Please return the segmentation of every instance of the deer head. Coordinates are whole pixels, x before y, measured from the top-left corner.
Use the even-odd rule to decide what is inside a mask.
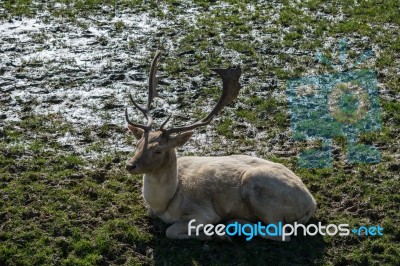
[[[136,147],[136,154],[127,162],[126,169],[131,173],[148,173],[157,171],[176,161],[176,157],[175,148],[183,145],[191,138],[194,129],[209,124],[212,120],[224,107],[232,102],[238,95],[240,88],[239,80],[241,73],[240,67],[223,69],[211,69],[221,77],[223,82],[222,89],[222,93],[217,103],[208,115],[202,119],[190,125],[170,128],[166,129],[165,127],[171,117],[170,116],[163,122],[158,130],[152,129],[153,118],[150,112],[153,99],[158,96],[156,89],[159,80],[156,76],[158,59],[161,53],[158,50],[152,62],[149,77],[148,94],[148,98],[146,107],[140,107],[129,93],[129,97],[132,103],[147,119],[147,124],[143,125],[134,123],[128,118],[128,108],[125,109],[125,117],[128,124],[128,128],[133,134],[138,141]]]

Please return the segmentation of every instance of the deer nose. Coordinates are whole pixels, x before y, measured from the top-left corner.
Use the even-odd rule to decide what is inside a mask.
[[[126,164],[126,170],[129,171],[135,170],[137,166],[136,163],[131,164],[127,163],[129,164]]]

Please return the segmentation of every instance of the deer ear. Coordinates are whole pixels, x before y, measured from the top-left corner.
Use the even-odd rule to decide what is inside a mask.
[[[190,138],[193,135],[194,131],[188,131],[175,135],[177,136],[170,137],[170,144],[172,147],[176,147],[183,146]]]
[[[129,125],[128,124],[128,128],[131,133],[133,133],[133,134],[137,140],[141,139],[143,135],[144,131],[143,129]]]

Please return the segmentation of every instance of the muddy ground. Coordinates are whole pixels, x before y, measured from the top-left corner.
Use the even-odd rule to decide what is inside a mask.
[[[318,1],[291,3],[284,1],[267,2],[205,1],[54,1],[0,1],[0,187],[2,200],[0,207],[0,263],[12,265],[30,264],[100,265],[117,264],[239,264],[276,263],[310,265],[374,265],[380,263],[395,265],[399,263],[399,174],[400,72],[399,5],[395,0],[379,3],[339,1],[329,4]],[[157,49],[161,51],[158,91],[161,97],[156,99],[153,114],[157,126],[171,113],[173,126],[187,124],[201,118],[212,108],[219,96],[221,81],[209,68],[241,65],[243,72],[241,82],[243,87],[237,100],[208,126],[198,130],[190,142],[179,150],[180,155],[213,155],[248,154],[283,163],[298,174],[316,197],[319,207],[313,222],[383,225],[387,232],[383,238],[355,237],[298,237],[288,244],[256,240],[249,243],[239,239],[230,244],[194,241],[169,241],[164,236],[166,225],[146,217],[144,203],[140,195],[141,180],[139,176],[129,176],[124,169],[125,162],[133,153],[134,138],[127,132],[123,110],[129,105],[128,92],[143,105],[147,97],[147,82],[150,62]],[[343,38],[347,40],[347,58],[350,66],[370,48],[374,55],[353,69],[371,69],[376,70],[382,120],[382,130],[360,134],[359,141],[378,148],[382,155],[381,163],[374,164],[351,164],[346,159],[346,138],[341,136],[333,138],[333,169],[305,169],[298,167],[298,154],[305,149],[320,145],[319,141],[293,141],[285,83],[290,79],[336,72],[315,58],[319,50],[333,63],[340,65],[340,51],[338,45]],[[130,107],[131,120],[144,121],[142,115]]]

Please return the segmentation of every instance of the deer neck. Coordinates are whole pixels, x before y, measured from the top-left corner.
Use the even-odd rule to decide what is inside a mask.
[[[169,157],[167,161],[164,166],[157,169],[150,173],[144,174],[143,179],[143,195],[145,200],[149,206],[155,213],[159,215],[164,213],[168,207],[171,201],[174,196],[177,189],[178,184],[177,171],[177,164],[176,151],[174,150],[170,152]]]

